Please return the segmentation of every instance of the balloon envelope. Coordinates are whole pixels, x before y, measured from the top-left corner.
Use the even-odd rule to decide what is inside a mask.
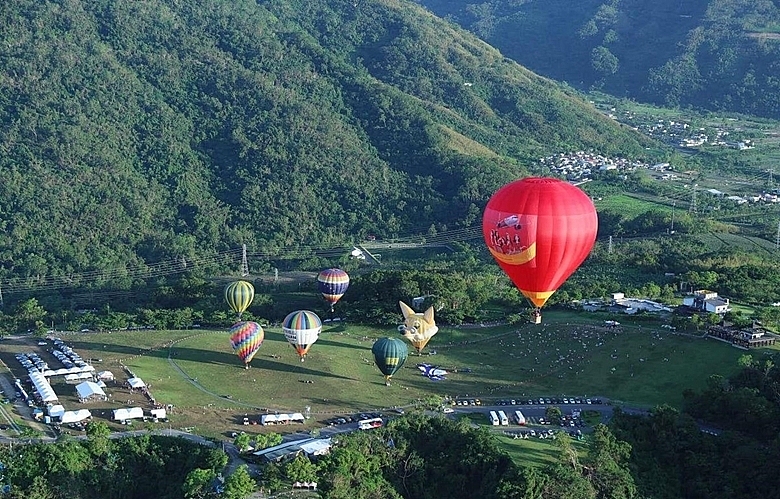
[[[229,331],[231,345],[235,353],[245,364],[249,364],[259,349],[264,339],[264,330],[258,323],[250,321],[238,322],[231,327]]]
[[[589,254],[595,241],[598,225],[596,210],[591,200],[583,191],[567,182],[552,178],[531,177],[512,182],[499,189],[488,202],[483,215],[483,235],[488,248],[499,265],[522,293],[537,307],[542,307],[548,299],[581,264]]]
[[[302,310],[298,310],[287,315],[283,322],[283,329],[286,339],[294,348],[302,360],[316,341],[322,328],[322,324],[320,319],[314,312]]]
[[[251,283],[244,281],[236,281],[226,285],[224,292],[226,301],[230,308],[240,316],[252,303],[254,296],[254,288]]]
[[[390,337],[377,340],[372,347],[372,352],[376,364],[387,380],[402,367],[408,355],[408,349],[405,342],[397,338],[388,338]]]
[[[348,274],[343,270],[336,268],[332,268],[321,271],[317,278],[319,290],[325,299],[331,306],[331,311],[333,310],[333,306],[344,294],[348,288],[350,280]]]

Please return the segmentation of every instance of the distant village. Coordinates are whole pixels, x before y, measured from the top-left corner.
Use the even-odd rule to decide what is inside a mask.
[[[575,151],[561,153],[545,157],[539,159],[539,165],[549,170],[552,175],[564,178],[573,183],[578,184],[590,181],[596,173],[611,171],[623,174],[641,169],[648,170],[657,181],[673,181],[680,180],[693,182],[696,172],[678,171],[669,163],[649,164],[641,161],[618,157],[610,157],[590,151]],[[615,107],[606,111],[606,115],[631,127],[638,131],[662,142],[681,148],[697,148],[705,145],[726,147],[741,151],[755,149],[755,143],[752,139],[736,140],[728,140],[731,131],[718,127],[708,134],[704,128],[694,129],[689,123],[671,120],[646,121],[627,110],[618,117]],[[780,203],[780,189],[749,195],[729,195],[719,189],[701,189],[702,193],[740,205],[750,203]],[[695,187],[695,185],[686,185],[685,187]]]

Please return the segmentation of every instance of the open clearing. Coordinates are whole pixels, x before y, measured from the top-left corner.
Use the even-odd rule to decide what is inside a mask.
[[[158,402],[175,406],[170,423],[175,427],[195,427],[200,434],[218,436],[240,428],[244,413],[254,419],[267,412],[305,412],[309,406],[313,422],[335,414],[412,405],[431,395],[494,398],[571,395],[604,397],[634,405],[651,406],[662,403],[679,406],[684,388],[701,389],[710,374],[730,375],[737,367],[737,358],[745,352],[720,342],[672,334],[658,327],[625,324],[619,329],[603,327],[603,317],[587,314],[547,311],[542,325],[442,328],[425,350],[436,355],[411,355],[388,387],[373,362],[370,347],[376,338],[398,334],[393,326],[386,329],[349,325],[326,327],[304,362],[300,362],[280,330],[268,327],[264,343],[248,370],[231,351],[226,331],[146,331],[66,334],[61,337],[86,359],[102,359],[95,368],[112,370],[120,382],[114,387],[109,385],[110,402],[78,403],[73,395],[73,387],[57,381],[53,385],[68,411],[85,407],[107,416],[107,410],[145,402],[133,399],[118,386],[128,377],[123,365],[143,379]],[[2,341],[2,359],[19,378],[26,374],[12,355],[22,350],[50,354],[32,338]],[[420,362],[432,363],[450,372],[445,381],[433,382],[422,376],[415,366]]]

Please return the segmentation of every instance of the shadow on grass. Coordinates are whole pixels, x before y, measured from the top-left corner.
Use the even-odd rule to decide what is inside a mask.
[[[262,369],[295,374],[296,375],[322,378],[326,377],[339,379],[352,380],[353,378],[333,374],[318,370],[307,368],[305,362],[301,362],[297,360],[288,363],[275,361],[268,357],[260,357],[256,356],[252,361],[250,369]],[[220,352],[212,352],[204,350],[188,348],[176,348],[171,350],[171,357],[174,362],[187,361],[191,362],[215,364],[229,366],[235,366],[238,370],[245,371],[244,367],[234,355]],[[167,358],[167,352],[164,352],[162,356]],[[186,371],[187,366],[179,366]]]

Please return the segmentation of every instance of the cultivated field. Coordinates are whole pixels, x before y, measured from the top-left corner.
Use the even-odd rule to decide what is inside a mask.
[[[309,406],[312,418],[306,428],[333,414],[411,405],[431,395],[479,397],[489,399],[571,395],[603,397],[646,407],[662,403],[680,405],[684,388],[700,389],[710,374],[728,375],[736,369],[738,357],[745,352],[720,342],[671,334],[662,328],[626,324],[618,329],[606,328],[594,315],[547,311],[542,325],[442,328],[426,349],[436,355],[411,355],[388,387],[372,360],[370,348],[376,337],[398,334],[393,326],[382,329],[353,325],[326,327],[304,362],[300,362],[279,329],[267,329],[266,339],[248,370],[231,351],[226,331],[146,331],[66,334],[62,336],[83,358],[102,359],[96,369],[111,369],[121,382],[128,377],[123,365],[145,381],[159,404],[173,404],[172,427],[195,427],[199,433],[214,436],[238,429],[245,413],[253,419],[267,412],[305,412]],[[125,389],[109,386],[110,401],[80,405],[72,395],[73,385],[53,384],[68,410],[85,407],[106,415],[108,410],[125,406],[130,397]],[[5,339],[2,343],[2,358],[20,378],[24,373],[12,355],[18,351],[48,352],[31,338],[23,342]],[[415,364],[427,361],[451,372],[445,381],[433,382],[422,376]]]

